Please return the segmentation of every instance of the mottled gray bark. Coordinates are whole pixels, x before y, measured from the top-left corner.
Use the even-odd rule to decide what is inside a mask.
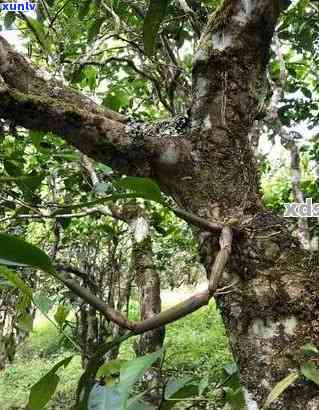
[[[17,318],[17,313],[15,307],[18,299],[16,293],[11,290],[7,290],[1,289],[0,292],[0,372],[6,368],[7,364],[13,360],[15,355],[16,347],[17,344],[15,327]]]
[[[145,212],[137,207],[137,216],[129,222],[132,230],[133,239],[132,262],[136,277],[136,281],[139,292],[140,315],[142,320],[151,318],[161,312],[160,283],[160,279],[154,264],[151,238],[150,223]],[[164,327],[160,327],[156,329],[145,333],[141,336],[136,349],[137,353],[141,355],[153,352],[161,348],[163,344],[165,333]]]
[[[152,246],[150,222],[146,211],[136,205],[136,215],[130,221],[130,225],[132,233],[132,268],[135,273],[135,281],[137,285],[139,294],[140,319],[143,320],[151,319],[161,312],[160,283],[160,278],[158,273],[154,264]],[[137,355],[143,355],[154,352],[162,348],[165,335],[165,326],[143,333],[135,344],[134,349]],[[161,388],[162,384],[161,375],[158,362],[152,368],[147,370],[143,377],[143,389],[148,391],[148,398],[154,405],[158,405],[161,398]]]

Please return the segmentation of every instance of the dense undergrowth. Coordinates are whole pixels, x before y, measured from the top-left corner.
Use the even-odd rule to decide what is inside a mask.
[[[215,305],[211,303],[210,305],[167,327],[165,343],[166,351],[165,361],[163,370],[168,376],[173,375],[180,377],[192,375],[199,384],[203,379],[208,386],[202,396],[203,400],[197,400],[180,403],[176,408],[205,408],[214,409],[217,404],[221,404],[223,400],[223,391],[220,386],[225,378],[224,366],[233,360],[229,351],[224,328]],[[39,320],[31,337],[20,346],[14,363],[0,374],[0,410],[23,409],[31,386],[55,364],[63,358],[75,354],[65,341],[61,343],[61,338],[54,326],[47,321]],[[57,392],[47,408],[51,410],[70,409],[77,381],[81,373],[80,356],[75,356],[68,367],[59,373],[61,380]],[[130,339],[122,345],[120,353],[121,358],[129,359],[134,357],[133,345],[134,339]],[[136,314],[133,308],[132,315]]]

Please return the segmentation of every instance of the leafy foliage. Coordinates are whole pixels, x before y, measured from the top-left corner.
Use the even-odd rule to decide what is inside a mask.
[[[189,386],[191,397],[198,399],[193,403],[198,403],[200,398],[207,399],[214,403],[223,403],[223,392],[218,389],[214,390],[215,386],[223,383],[224,377],[223,367],[231,358],[221,320],[214,306],[210,306],[193,314],[188,318],[183,319],[182,324],[177,322],[168,327],[169,332],[167,336],[167,358],[164,363],[164,370],[171,383],[182,386],[184,381],[195,384]],[[0,384],[0,407],[4,410],[8,410],[13,407],[21,407],[28,398],[30,387],[53,368],[56,363],[74,354],[73,346],[61,344],[61,339],[55,327],[43,317],[39,316],[36,321],[34,331],[26,342],[20,345],[16,360],[2,374],[2,380]],[[58,371],[60,380],[55,393],[46,408],[52,410],[59,406],[69,408],[73,405],[72,400],[77,380],[82,372],[79,358],[76,354],[67,367]],[[122,346],[120,360],[129,360],[134,358],[132,339],[128,339]],[[198,396],[196,386],[204,379],[209,380],[205,392]],[[181,399],[168,401],[164,404],[173,406],[184,403],[188,406],[193,402]],[[212,329],[210,323],[206,324],[207,317],[212,317],[215,325]],[[194,321],[200,325],[194,333]],[[12,385],[16,386],[15,390],[10,389]],[[121,362],[114,368],[119,369]],[[190,341],[189,349],[185,348]],[[196,363],[194,367],[190,367],[192,363]],[[175,349],[170,353],[173,345]],[[200,360],[202,356],[206,360]],[[196,344],[198,340],[202,342]],[[212,350],[208,346],[213,346]]]
[[[55,270],[48,256],[38,248],[18,238],[2,233],[0,236],[0,262],[1,262],[7,265],[21,265],[19,266],[27,265],[38,268],[50,273],[53,273]]]
[[[60,367],[67,367],[73,357],[68,358],[64,359],[58,363],[45,375],[35,384],[32,387],[30,393],[29,401],[27,405],[27,410],[40,410],[44,408],[49,401],[53,395],[58,385],[60,378],[56,373]]]
[[[319,370],[318,366],[315,365],[315,363],[309,361],[309,362],[304,363],[301,367],[301,373],[309,380],[310,380],[318,385],[319,385]]]
[[[164,18],[166,13],[168,4],[168,0],[151,0],[150,3],[149,8],[145,17],[144,22],[143,30],[144,40],[144,44],[145,52],[147,56],[151,56],[155,47],[157,33]]]
[[[120,376],[119,381],[111,386],[103,386],[95,385],[90,393],[88,404],[88,409],[97,410],[124,410],[128,409],[132,410],[137,407],[133,405],[134,399],[131,399],[130,404],[128,404],[130,392],[132,388],[146,370],[151,367],[154,362],[159,359],[162,353],[163,352],[159,351],[136,359],[125,363],[120,366]],[[136,400],[139,404],[144,403],[140,400]],[[154,407],[148,406],[150,409]]]

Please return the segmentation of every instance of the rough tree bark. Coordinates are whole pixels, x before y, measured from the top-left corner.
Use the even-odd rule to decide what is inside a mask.
[[[154,264],[152,246],[150,226],[150,222],[145,211],[136,205],[136,216],[131,220],[130,224],[133,235],[133,241],[132,258],[133,268],[136,273],[136,282],[139,290],[140,306],[140,315],[142,320],[150,318],[161,312],[160,283],[160,279]],[[139,355],[150,353],[156,351],[162,347],[166,330],[162,327],[145,333],[141,336],[138,344],[135,349]]]
[[[140,318],[144,320],[150,319],[161,312],[160,282],[160,278],[154,264],[150,222],[146,211],[137,204],[131,208],[130,226],[132,233],[132,269],[135,273],[135,281],[138,288],[139,296]],[[162,348],[165,335],[165,327],[163,326],[142,334],[134,347],[135,352],[139,356],[154,352]],[[148,398],[153,404],[158,405],[161,394],[161,385],[162,387],[161,373],[159,367],[159,361],[154,366],[146,371],[143,377],[143,388],[148,391]]]
[[[6,368],[7,363],[13,361],[15,355],[17,342],[15,333],[16,317],[17,316],[15,306],[17,303],[17,296],[14,292],[6,290],[1,290],[0,293],[0,372]]]
[[[203,31],[193,62],[193,101],[190,117],[185,121],[179,118],[155,124],[129,124],[118,115],[103,111],[84,97],[57,83],[48,83],[39,77],[36,71],[0,37],[0,73],[6,84],[0,92],[0,117],[13,120],[19,125],[27,128],[54,132],[92,158],[108,164],[118,171],[133,175],[151,176],[157,180],[163,190],[170,194],[182,208],[216,226],[230,226],[233,232],[232,253],[227,267],[228,275],[237,276],[238,284],[233,293],[218,298],[234,354],[240,367],[241,379],[245,387],[248,409],[259,409],[271,387],[298,366],[300,358],[299,350],[307,341],[319,345],[318,297],[319,261],[318,255],[309,256],[291,237],[284,221],[265,211],[260,200],[258,171],[255,166],[248,136],[252,124],[258,113],[258,96],[265,83],[265,71],[271,39],[283,4],[276,0],[225,0],[222,6],[210,19]],[[317,409],[319,405],[318,387],[311,383],[299,382],[287,390],[273,408],[278,409]],[[214,234],[201,229],[197,232],[203,262],[209,273],[218,247],[218,240]]]

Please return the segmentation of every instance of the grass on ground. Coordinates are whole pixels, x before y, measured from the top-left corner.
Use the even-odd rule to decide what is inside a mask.
[[[210,305],[199,310],[177,322],[167,326],[165,342],[166,350],[166,356],[164,368],[167,373],[181,376],[190,374],[199,380],[205,377],[209,379],[210,385],[220,382],[223,378],[223,366],[232,360],[224,328],[215,306],[212,302]],[[45,320],[36,324],[35,329],[30,338],[19,347],[15,360],[4,372],[0,373],[0,410],[12,410],[23,409],[28,397],[31,386],[58,362],[64,358],[74,354],[71,348],[60,343],[61,337],[54,326]],[[59,372],[61,380],[54,398],[46,408],[52,410],[66,410],[70,408],[78,379],[82,371],[79,356],[75,356],[67,368]],[[126,341],[121,347],[121,358],[129,359],[134,357],[133,338]]]

